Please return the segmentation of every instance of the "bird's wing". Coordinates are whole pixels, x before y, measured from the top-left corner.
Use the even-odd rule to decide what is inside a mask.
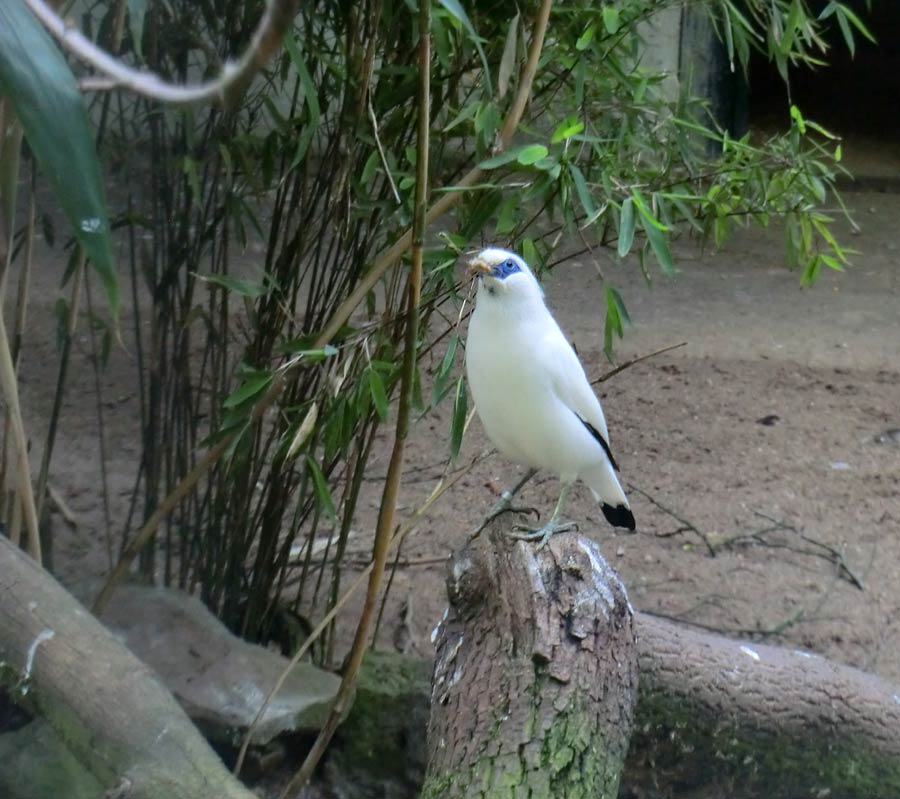
[[[602,446],[610,461],[615,466],[615,462],[609,447],[609,437],[605,417],[599,400],[592,389],[577,355],[552,317],[552,326],[541,339],[537,354],[542,366],[550,376],[553,388],[560,400],[578,416]]]

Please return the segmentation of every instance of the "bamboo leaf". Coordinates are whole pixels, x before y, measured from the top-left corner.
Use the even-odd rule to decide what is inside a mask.
[[[85,105],[69,66],[49,35],[21,0],[3,0],[0,4],[0,91],[6,95],[23,127],[26,138],[53,190],[55,197],[73,226],[75,235],[102,281],[113,317],[118,313],[118,284],[110,237],[110,230],[100,169]]]
[[[538,144],[526,145],[519,152],[516,159],[521,165],[526,166],[534,164],[544,158],[548,155],[548,149],[544,145]]]
[[[596,212],[596,208],[585,178],[580,169],[574,164],[569,164],[569,168],[573,181],[574,186],[580,202],[588,218],[593,218]]]
[[[368,368],[368,381],[371,395],[378,415],[383,422],[387,419],[388,411],[388,402],[384,383],[379,373],[373,368]]]
[[[337,516],[334,503],[325,477],[319,465],[312,456],[307,455],[307,464],[313,479],[314,486],[320,509],[331,522],[337,522]]]
[[[134,49],[139,57],[143,59],[142,44],[145,17],[147,8],[147,0],[127,0],[128,10],[128,21]]]
[[[665,234],[655,226],[644,219],[643,226],[651,247],[663,272],[668,275],[674,275],[676,271],[672,257]]]
[[[574,116],[570,116],[557,126],[551,138],[551,143],[555,144],[584,131],[585,125],[583,121]]]
[[[285,456],[286,460],[292,460],[308,439],[315,427],[318,417],[318,404],[313,402],[298,428]]]
[[[268,373],[262,373],[260,374],[253,374],[245,379],[241,386],[225,399],[223,403],[223,407],[228,409],[237,407],[246,401],[262,392],[271,382],[273,378],[272,374]]]
[[[451,433],[451,458],[455,459],[458,456],[461,445],[467,413],[468,400],[465,380],[462,376],[457,380],[457,385],[452,418]]]
[[[635,228],[634,205],[631,197],[627,197],[623,202],[620,216],[618,246],[618,254],[620,258],[624,258],[630,250],[633,242]]]
[[[500,98],[503,98],[507,92],[516,62],[518,35],[518,31],[520,15],[518,12],[511,22],[500,63],[498,74],[498,94]]]

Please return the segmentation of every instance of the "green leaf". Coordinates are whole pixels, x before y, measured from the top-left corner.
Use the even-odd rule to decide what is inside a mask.
[[[618,32],[620,25],[620,13],[618,8],[610,5],[604,5],[602,12],[604,26],[609,34],[614,35]]]
[[[577,51],[584,51],[590,44],[594,37],[596,28],[595,24],[591,24],[581,35],[576,42],[575,47]]]
[[[528,145],[521,149],[517,156],[517,160],[521,165],[526,166],[534,164],[547,156],[549,151],[545,145],[537,144]]]
[[[240,296],[251,298],[251,299],[263,296],[268,292],[269,288],[266,280],[255,282],[247,279],[237,278],[224,274],[209,274],[191,273],[200,280],[223,288]]]
[[[458,379],[455,397],[451,428],[451,458],[455,459],[458,455],[460,449],[466,422],[468,401],[467,400],[467,391],[465,379],[462,376]]]
[[[633,242],[635,229],[634,204],[631,197],[627,197],[623,202],[620,217],[618,243],[618,254],[620,258],[624,258],[630,250]]]
[[[307,455],[306,460],[313,479],[314,486],[320,509],[331,522],[335,523],[337,520],[337,516],[333,500],[325,477],[318,463],[311,455]]]
[[[534,242],[531,238],[522,239],[521,248],[522,256],[526,262],[532,269],[533,272],[537,266],[537,251]]]
[[[568,166],[578,198],[588,218],[593,218],[596,212],[596,208],[585,178],[580,169],[573,163]]]
[[[619,292],[611,286],[605,286],[605,301],[607,313],[604,328],[604,351],[608,358],[612,358],[613,340],[614,334],[621,338],[624,334],[624,327],[631,325],[631,320],[623,300]]]
[[[143,60],[142,43],[147,5],[147,0],[127,0],[128,12],[128,23],[134,49],[138,56]]]
[[[631,195],[634,203],[640,212],[646,223],[660,231],[667,231],[670,229],[663,224],[653,215],[640,192],[636,188]]]
[[[386,421],[388,413],[388,402],[384,383],[380,375],[375,369],[370,367],[367,371],[369,387],[376,410],[381,420]]]
[[[503,98],[508,91],[510,79],[513,73],[516,62],[519,23],[520,15],[518,12],[511,22],[500,63],[498,73],[498,97]]]
[[[650,245],[663,272],[668,275],[674,275],[676,271],[672,257],[665,234],[655,226],[644,219],[642,225],[649,241]]]
[[[271,373],[253,373],[246,378],[241,386],[225,399],[222,406],[227,409],[234,408],[242,404],[249,399],[259,394],[271,383],[273,376]]]
[[[584,122],[573,115],[569,117],[558,125],[551,138],[551,143],[556,144],[577,134],[583,131],[585,127]]]
[[[118,315],[118,283],[110,236],[110,229],[100,169],[85,105],[69,66],[49,35],[21,0],[1,0],[0,5],[0,92],[8,98],[22,125],[27,140],[52,188],[58,202],[74,227],[75,235],[103,282],[112,315]]]
[[[525,148],[521,146],[508,149],[479,163],[478,167],[485,170],[493,169],[505,165],[514,161],[518,158],[519,153]]]
[[[461,23],[464,29],[468,32],[481,60],[483,66],[485,83],[489,95],[493,94],[490,78],[490,70],[487,58],[481,44],[481,40],[461,4],[456,0],[439,0],[439,3],[454,17]]]

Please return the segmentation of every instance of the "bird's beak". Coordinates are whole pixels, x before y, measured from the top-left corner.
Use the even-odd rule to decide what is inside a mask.
[[[469,262],[467,273],[467,276],[471,278],[477,277],[492,273],[492,267],[480,258],[477,257]]]

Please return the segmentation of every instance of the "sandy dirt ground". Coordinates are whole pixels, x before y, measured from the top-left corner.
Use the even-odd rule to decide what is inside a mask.
[[[659,275],[648,289],[635,263],[620,264],[603,253],[598,265],[623,294],[635,324],[617,350],[618,363],[684,341],[686,346],[633,366],[599,387],[623,478],[629,487],[638,527],[636,535],[615,534],[583,488],[576,490],[568,510],[583,532],[597,539],[628,587],[634,607],[697,625],[810,650],[900,681],[900,431],[900,380],[900,196],[853,192],[846,196],[859,228],[841,225],[841,238],[859,251],[846,273],[826,273],[813,289],[800,289],[798,275],[784,270],[783,234],[779,229],[738,231],[723,251],[703,253],[688,240],[676,245],[680,273],[673,279]],[[90,338],[78,340],[51,482],[80,520],[74,532],[55,514],[57,571],[70,586],[97,578],[107,567],[106,515],[115,531],[125,522],[140,447],[134,353],[116,348],[109,369],[99,375],[108,459],[109,509],[101,501],[94,372],[89,368]],[[431,633],[445,606],[443,562],[522,469],[495,455],[484,460],[447,495],[404,546],[378,643],[429,656]],[[22,402],[36,442],[43,438],[56,376],[56,343],[48,332],[58,291],[59,261],[41,252],[22,367]],[[602,353],[601,281],[591,257],[583,256],[558,266],[546,280],[548,302],[577,348],[591,378],[611,368]],[[409,449],[400,511],[409,512],[427,495],[441,471],[450,427],[449,403],[415,426]],[[387,425],[373,457],[353,543],[362,556],[372,528],[390,446],[391,425]],[[559,488],[554,477],[542,474],[526,488],[521,501],[549,513]],[[460,464],[489,447],[477,422],[464,442]]]

